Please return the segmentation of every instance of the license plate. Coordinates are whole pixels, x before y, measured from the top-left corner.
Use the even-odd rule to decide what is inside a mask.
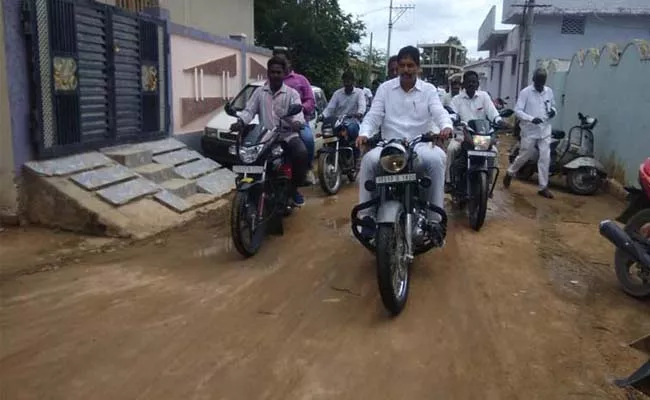
[[[233,173],[246,174],[261,174],[265,171],[263,166],[251,166],[239,165],[235,165],[232,169]]]
[[[336,142],[338,141],[338,137],[337,137],[333,136],[335,137],[331,137],[323,138],[323,139],[322,143],[324,144]]]
[[[376,184],[386,184],[406,182],[412,182],[416,181],[416,176],[415,172],[410,174],[390,175],[380,176],[376,178]]]
[[[467,152],[468,155],[471,156],[492,157],[496,157],[496,153],[491,151],[476,151],[472,150]]]

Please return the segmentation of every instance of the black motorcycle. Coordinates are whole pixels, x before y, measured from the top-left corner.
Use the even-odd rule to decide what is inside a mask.
[[[331,117],[324,120],[322,128],[322,134],[323,146],[319,149],[317,154],[318,160],[318,175],[320,186],[327,194],[332,195],[336,194],[340,189],[342,182],[342,175],[345,174],[350,182],[354,182],[358,173],[357,166],[357,159],[354,155],[354,148],[355,144],[349,137],[344,124],[352,116],[340,116],[335,120]]]
[[[302,105],[294,104],[289,106],[287,115],[281,118],[280,126],[270,130],[258,125],[247,125],[237,137],[236,144],[230,147],[230,153],[237,156],[243,165],[234,165],[231,170],[238,175],[236,179],[236,194],[233,200],[231,212],[231,234],[234,245],[238,252],[246,257],[254,256],[260,248],[266,233],[274,233],[283,234],[282,218],[289,215],[292,209],[291,196],[291,166],[284,153],[284,143],[280,134],[292,129],[281,122],[287,118],[302,113]],[[228,115],[239,118],[233,108],[228,103],[224,109]]]
[[[488,198],[492,195],[500,172],[496,158],[496,138],[495,131],[499,128],[496,124],[485,119],[470,120],[466,123],[460,121],[458,116],[452,114],[454,125],[462,130],[463,138],[460,151],[452,162],[450,170],[451,195],[454,203],[462,209],[466,206],[470,225],[476,232],[483,226],[486,216]],[[504,109],[499,113],[501,117],[507,118],[514,113],[512,109]],[[489,159],[495,160],[490,166]]]
[[[408,297],[410,278],[410,267],[415,256],[441,246],[444,242],[447,226],[447,216],[444,210],[428,202],[422,192],[433,184],[428,176],[418,176],[414,170],[418,161],[417,154],[414,149],[418,143],[434,141],[434,136],[426,134],[417,137],[409,142],[397,139],[385,141],[370,140],[370,144],[383,147],[380,154],[380,164],[382,172],[373,180],[369,180],[363,183],[366,189],[374,194],[373,200],[356,205],[351,212],[352,230],[353,234],[367,249],[376,254],[378,285],[383,304],[394,315],[399,314],[405,306]],[[359,211],[373,209],[377,212],[374,222],[359,218]],[[431,222],[426,216],[429,211],[440,215],[441,221]],[[367,237],[359,230],[364,227],[375,231],[374,237]]]

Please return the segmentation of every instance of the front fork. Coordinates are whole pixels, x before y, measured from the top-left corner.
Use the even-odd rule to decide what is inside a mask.
[[[413,211],[411,201],[411,191],[412,189],[410,185],[407,185],[405,189],[405,208],[406,212],[405,227],[406,250],[405,255],[406,259],[410,264],[414,258],[412,231],[413,233]]]

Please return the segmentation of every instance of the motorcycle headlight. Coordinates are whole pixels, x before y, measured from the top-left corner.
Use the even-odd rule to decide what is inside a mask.
[[[239,156],[242,162],[246,164],[250,164],[256,161],[256,160],[263,149],[265,144],[260,144],[255,146],[245,147],[240,147],[239,152]]]
[[[475,135],[472,139],[474,147],[475,150],[484,151],[489,149],[492,141],[490,136],[488,136]]]
[[[323,137],[333,136],[333,129],[331,127],[327,127],[322,129],[322,133]]]
[[[380,158],[380,164],[384,170],[389,173],[398,173],[406,167],[407,161],[406,152],[402,149],[395,146],[387,146],[382,150]]]
[[[272,155],[275,156],[279,156],[283,154],[283,150],[281,146],[278,146],[272,149]]]

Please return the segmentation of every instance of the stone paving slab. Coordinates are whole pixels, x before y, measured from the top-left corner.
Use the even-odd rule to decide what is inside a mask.
[[[63,176],[93,169],[115,163],[110,158],[99,152],[91,152],[44,161],[31,161],[26,163],[25,167],[40,175],[49,176]]]
[[[152,151],[153,155],[158,155],[162,153],[166,153],[171,151],[178,150],[185,148],[186,146],[185,144],[173,138],[168,138],[170,139],[165,139],[151,142],[143,143],[142,146],[144,148]]]
[[[119,183],[137,176],[133,171],[121,165],[117,165],[88,171],[79,173],[70,177],[70,179],[85,189],[90,191],[100,189],[113,184]]]
[[[221,196],[230,192],[235,188],[235,179],[236,175],[229,170],[224,168],[210,174],[202,177],[197,180],[197,185],[200,192]]]
[[[158,155],[153,157],[153,160],[157,163],[176,166],[182,164],[192,161],[201,159],[203,157],[197,152],[192,150],[184,149]]]
[[[176,212],[182,213],[191,209],[192,205],[184,199],[180,197],[173,194],[166,190],[162,190],[154,195],[154,199],[155,199],[162,204]]]
[[[130,168],[134,168],[151,163],[153,155],[152,151],[148,149],[144,149],[136,146],[130,146],[130,147],[123,149],[107,151],[103,153],[118,162]]]
[[[153,163],[134,168],[134,171],[139,174],[143,176],[143,177],[156,183],[160,183],[167,180],[172,179],[176,176],[174,173],[174,167],[169,165]]]
[[[200,176],[216,170],[221,167],[218,163],[208,158],[204,158],[199,160],[176,167],[174,170],[175,173],[182,178],[187,179],[194,179]]]
[[[152,182],[142,178],[137,179],[114,185],[98,191],[97,193],[102,199],[115,206],[120,206],[147,195],[155,193],[159,191],[160,187]]]
[[[160,186],[167,191],[179,197],[184,198],[191,196],[197,192],[197,185],[196,181],[184,179],[180,179],[176,178],[178,179],[173,179],[163,182]]]

